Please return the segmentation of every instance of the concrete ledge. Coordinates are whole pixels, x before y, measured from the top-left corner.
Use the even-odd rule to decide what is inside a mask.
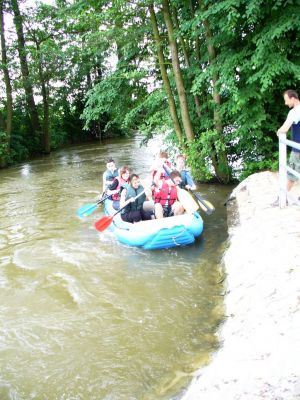
[[[225,303],[227,317],[219,333],[221,344],[220,350],[213,355],[212,361],[208,366],[197,372],[191,385],[182,400],[247,400],[265,399],[276,400],[300,400],[300,207],[291,204],[283,210],[269,206],[276,197],[278,190],[278,175],[270,172],[262,172],[248,177],[233,191],[229,205],[229,225],[230,245],[224,257],[225,271],[227,275],[227,292]],[[293,190],[296,195],[300,195],[299,183]]]

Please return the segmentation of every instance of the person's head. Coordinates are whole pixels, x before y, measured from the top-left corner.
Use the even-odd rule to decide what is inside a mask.
[[[163,158],[168,159],[168,153],[165,151],[160,151],[159,154],[159,158]]]
[[[170,179],[173,185],[179,185],[182,181],[181,176],[179,172],[180,171],[174,170],[173,170],[170,175]]]
[[[185,166],[185,156],[181,154],[179,154],[178,156],[177,154],[176,161],[176,165],[178,169],[178,170],[182,170]]]
[[[294,90],[286,90],[283,94],[284,99],[285,103],[285,105],[289,107],[289,108],[293,108],[295,105],[295,104],[299,102],[299,98],[298,93]]]
[[[119,176],[126,181],[130,180],[129,179],[130,173],[129,169],[125,166],[122,166],[119,171]]]
[[[160,151],[157,156],[157,165],[158,167],[162,167],[165,162],[167,161],[168,157],[168,155],[166,151]]]
[[[116,169],[115,162],[112,158],[108,158],[110,159],[107,159],[106,165],[107,169],[108,170],[112,172]]]
[[[130,183],[133,188],[136,189],[139,187],[140,183],[140,179],[138,175],[136,174],[131,174],[130,179]]]

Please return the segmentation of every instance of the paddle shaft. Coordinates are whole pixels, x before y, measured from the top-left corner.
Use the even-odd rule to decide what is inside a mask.
[[[210,215],[215,209],[212,204],[207,201],[199,194],[190,189],[188,189],[198,201],[199,202],[202,209],[207,215]],[[165,164],[163,164],[163,167],[165,171],[171,180],[175,183],[173,179],[170,176],[170,171],[169,167]]]
[[[194,190],[189,189],[189,190],[192,194],[198,201],[200,203],[204,206],[204,209],[201,205],[201,207],[209,216],[215,210],[214,206],[209,202],[204,199],[203,198],[200,194],[193,191]]]
[[[119,213],[121,211],[129,204],[132,202],[133,202],[132,199],[134,199],[134,201],[137,199],[145,193],[145,190],[144,190],[136,196],[132,198],[129,198],[122,208],[121,208],[115,213],[114,213],[112,217],[113,217]]]
[[[95,226],[98,231],[102,231],[106,229],[111,223],[114,217],[123,210],[126,206],[132,202],[133,202],[132,199],[136,200],[145,193],[145,190],[143,190],[143,191],[136,196],[136,197],[128,199],[128,200],[124,205],[123,207],[122,207],[112,215],[110,216],[105,216],[103,217],[99,220],[95,222]]]
[[[198,210],[199,206],[199,205],[187,191],[179,187],[174,180],[174,179],[171,178],[169,168],[164,164],[163,163],[163,167],[169,177],[174,184],[177,188],[177,195],[178,199],[184,208],[188,213],[193,213]]]
[[[109,195],[105,195],[107,196],[103,197],[95,203],[89,206],[83,206],[76,212],[81,216],[85,216],[85,214],[89,215],[90,214],[104,201],[109,197],[111,196]]]

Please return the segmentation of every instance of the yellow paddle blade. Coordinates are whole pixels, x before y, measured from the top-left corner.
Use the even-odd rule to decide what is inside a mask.
[[[204,200],[204,204],[208,207],[207,208],[212,210],[213,212],[215,209],[216,208],[212,205],[213,204],[208,201],[209,200]]]
[[[178,195],[178,199],[187,213],[193,213],[198,210],[199,206],[199,205],[187,191],[183,189],[179,188],[177,190]]]

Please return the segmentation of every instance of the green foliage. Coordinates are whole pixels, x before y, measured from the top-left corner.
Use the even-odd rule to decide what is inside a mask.
[[[0,159],[3,164],[3,165],[7,165],[9,162],[9,149],[7,141],[7,135],[5,131],[0,130]]]
[[[168,114],[167,109],[167,105],[166,96],[164,90],[160,89],[156,89],[145,97],[140,103],[127,114],[124,120],[124,127],[131,127],[138,124],[139,130],[145,137],[147,139],[154,137],[157,134],[161,134],[167,131],[171,124],[169,112]]]
[[[283,107],[282,92],[289,88],[299,89],[300,77],[299,2],[295,0],[219,0],[202,0],[196,1],[170,0],[170,4],[190,116],[196,140],[185,144],[189,163],[196,179],[207,181],[215,175],[212,156],[226,152],[230,166],[242,165],[241,177],[266,168],[276,168],[278,141],[275,132],[285,119],[288,110]],[[44,117],[42,94],[42,79],[45,84],[49,106],[49,126],[51,134],[51,148],[55,149],[67,143],[114,135],[122,135],[138,130],[144,134],[146,140],[156,134],[166,132],[173,145],[178,145],[158,64],[155,43],[147,9],[149,3],[154,3],[165,61],[180,123],[182,123],[177,91],[171,61],[171,51],[167,41],[166,27],[162,13],[162,0],[136,0],[130,1],[83,0],[59,1],[53,6],[41,3],[35,8],[24,7],[24,27],[31,82],[38,102],[37,106],[41,123]],[[14,118],[9,162],[20,160],[37,153],[40,145],[38,139],[32,137],[14,37],[6,33],[10,75],[13,79]],[[213,93],[220,95],[220,106],[214,102]],[[219,131],[216,130],[216,112],[220,119]],[[195,96],[199,96],[199,108],[195,108]],[[207,36],[206,23],[210,27],[211,37]],[[209,51],[213,46],[215,53],[214,59]],[[7,151],[1,145],[0,156]]]
[[[11,137],[11,145],[10,158],[10,162],[19,162],[25,160],[29,158],[30,154],[33,154],[33,151],[30,151],[33,146],[33,143],[28,141],[24,140],[25,136],[21,134],[15,133],[13,133]]]
[[[194,141],[190,143],[186,150],[187,160],[188,165],[191,167],[192,173],[195,179],[199,181],[204,182],[209,181],[213,176],[213,171],[212,166],[210,161],[211,153],[211,147],[213,142],[218,150],[224,146],[220,143],[219,138],[215,130],[208,130],[201,133]]]
[[[278,171],[279,165],[278,157],[278,153],[274,153],[274,158],[275,159],[267,160],[266,159],[259,161],[249,161],[243,165],[242,171],[238,176],[239,180],[241,181],[243,180],[250,175],[256,172],[267,170],[276,171]],[[278,158],[275,158],[276,154]]]

